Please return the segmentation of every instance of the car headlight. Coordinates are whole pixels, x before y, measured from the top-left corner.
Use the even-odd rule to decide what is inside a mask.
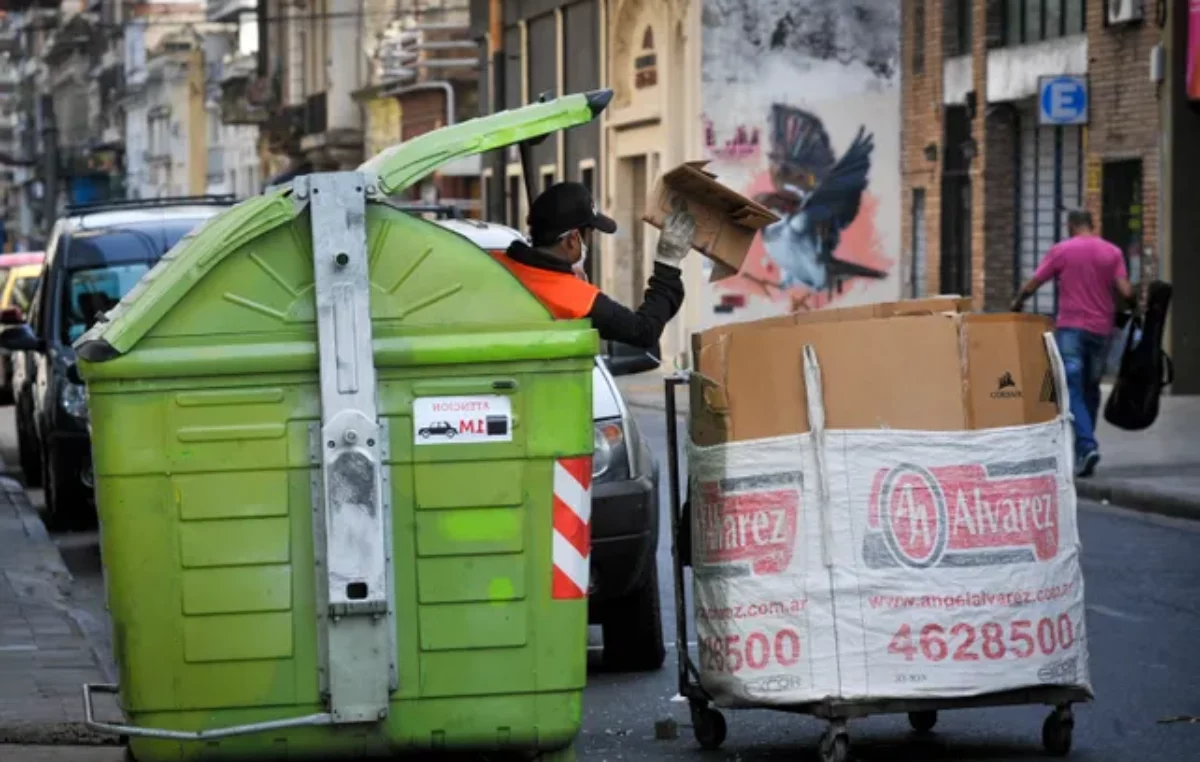
[[[629,478],[629,461],[624,429],[620,421],[600,421],[594,425],[593,481],[616,481]]]
[[[85,386],[72,383],[64,383],[61,388],[60,395],[60,404],[63,411],[75,418],[83,420],[88,417],[86,388]]]

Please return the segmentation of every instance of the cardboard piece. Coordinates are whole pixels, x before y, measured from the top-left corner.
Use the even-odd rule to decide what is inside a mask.
[[[758,231],[779,219],[773,212],[720,183],[713,174],[704,169],[707,161],[687,162],[664,174],[657,184],[647,205],[643,221],[661,230],[667,216],[677,208],[688,209],[696,218],[696,229],[692,243],[693,247],[716,264],[709,281],[717,281],[738,274]]]
[[[1059,411],[1042,335],[1053,327],[1048,319],[1034,314],[965,314],[966,301],[951,297],[940,302],[923,300],[826,311],[719,327],[693,336],[694,373],[691,384],[691,436],[701,446],[802,433],[809,430],[802,362],[803,345],[813,345],[821,366],[825,398],[826,426],[831,429],[885,429],[959,431],[1052,421]]]

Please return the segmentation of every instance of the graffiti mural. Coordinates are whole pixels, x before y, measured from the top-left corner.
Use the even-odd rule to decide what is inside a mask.
[[[772,146],[769,160],[773,192],[758,195],[757,200],[780,215],[781,220],[762,231],[762,242],[767,257],[778,271],[780,288],[787,289],[802,286],[814,292],[840,293],[846,280],[858,277],[880,279],[888,277],[885,270],[837,258],[842,233],[859,215],[863,195],[867,188],[873,147],[873,136],[860,129],[846,153],[835,162],[828,135],[818,118],[800,109],[775,104],[773,108]]]
[[[741,319],[792,310],[899,298],[900,220],[898,51],[899,47],[899,3],[892,0],[815,0],[802,6],[783,0],[706,0],[704,5],[703,86],[705,148],[710,167],[721,180],[775,211],[781,218],[757,237],[740,275],[714,284],[710,300],[716,313],[728,313],[735,304]]]

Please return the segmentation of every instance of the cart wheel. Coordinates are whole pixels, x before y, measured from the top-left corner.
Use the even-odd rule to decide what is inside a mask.
[[[702,748],[706,750],[715,750],[720,748],[727,736],[727,726],[724,716],[719,711],[706,707],[693,709],[692,716],[694,736]]]
[[[1042,740],[1045,750],[1050,754],[1056,756],[1067,756],[1071,750],[1074,721],[1069,711],[1055,710],[1045,720],[1042,730]]]
[[[831,734],[827,733],[822,739],[820,746],[820,756],[821,762],[848,762],[850,758],[850,740],[848,735],[844,733]]]
[[[938,713],[934,710],[916,711],[908,713],[909,723],[913,730],[919,733],[928,733],[936,726],[938,719]]]

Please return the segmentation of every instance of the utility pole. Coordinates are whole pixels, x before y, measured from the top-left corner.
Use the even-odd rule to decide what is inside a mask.
[[[496,113],[505,109],[506,99],[506,64],[504,45],[503,0],[489,0],[489,45],[491,61],[490,113]],[[495,222],[505,221],[506,161],[506,152],[502,149],[493,152],[491,188],[488,193],[489,209],[485,211],[486,218]]]
[[[39,112],[40,132],[43,149],[43,185],[44,221],[47,233],[53,228],[57,218],[57,212],[59,169],[58,138],[52,95],[41,95],[39,101]]]

